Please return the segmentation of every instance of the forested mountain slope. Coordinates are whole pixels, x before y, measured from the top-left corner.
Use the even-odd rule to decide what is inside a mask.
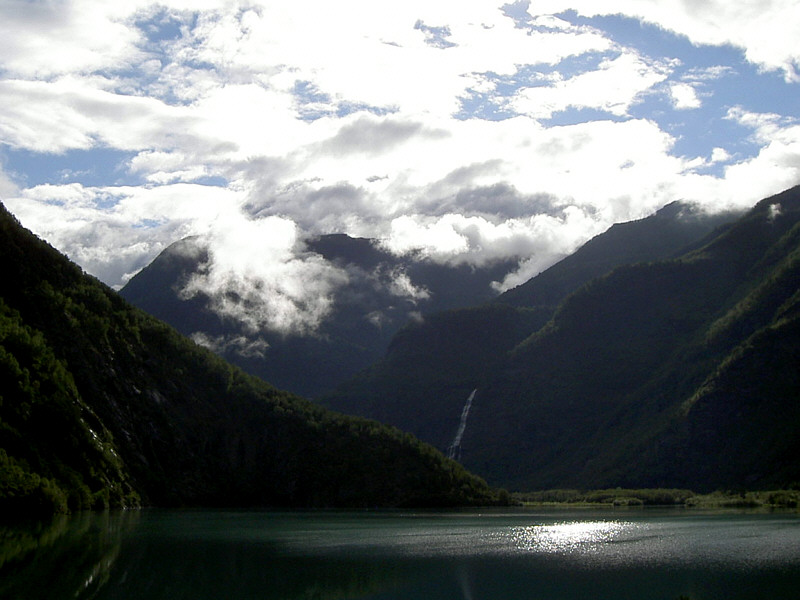
[[[401,332],[384,361],[343,388],[329,403],[343,410],[373,415],[412,431],[444,450],[452,441],[466,397],[477,388],[458,451],[464,465],[494,482],[516,489],[564,487],[645,486],[690,487],[696,489],[787,485],[800,480],[800,340],[797,336],[800,288],[800,187],[762,201],[745,215],[674,259],[621,266],[579,288],[561,301],[551,319],[543,308],[504,308],[506,322],[519,323],[523,316],[539,314],[546,324],[528,323],[531,335],[522,336],[523,326],[498,327],[491,315],[500,308],[477,310],[470,331],[445,324],[463,317],[447,314]],[[444,353],[432,352],[429,345],[437,343]]]
[[[370,421],[338,416],[249,376],[131,305],[26,230],[0,206],[0,503],[3,515],[94,507],[136,505],[384,506],[492,503],[497,498],[484,482],[409,435]]]
[[[691,204],[675,202],[646,218],[616,225],[592,239],[574,253],[525,283],[480,306],[432,314],[398,332],[382,360],[323,399],[324,403],[346,413],[366,415],[407,429],[445,450],[452,441],[466,397],[504,366],[511,349],[549,322],[564,298],[593,279],[606,274],[619,265],[670,258],[681,253],[739,215],[732,213],[707,215]],[[416,408],[424,402],[424,410]]]

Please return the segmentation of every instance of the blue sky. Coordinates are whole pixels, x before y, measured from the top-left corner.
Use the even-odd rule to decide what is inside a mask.
[[[131,2],[0,0],[0,199],[27,226],[105,282],[117,288],[171,243],[187,235],[204,235],[211,246],[209,272],[195,286],[220,295],[237,288],[258,289],[262,326],[286,330],[314,327],[329,309],[326,299],[345,276],[306,251],[302,240],[319,233],[340,232],[375,238],[393,252],[421,251],[433,260],[479,264],[507,257],[519,259],[519,271],[496,283],[498,291],[523,282],[614,223],[642,217],[675,200],[698,202],[709,211],[748,207],[765,196],[800,183],[800,10],[793,0],[745,0],[735,3],[640,0],[499,2],[438,0],[391,3],[360,1],[287,3],[264,0]]]

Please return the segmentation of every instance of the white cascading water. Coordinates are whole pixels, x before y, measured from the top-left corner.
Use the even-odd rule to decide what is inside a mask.
[[[465,430],[467,421],[474,397],[478,389],[474,389],[470,394],[462,410],[459,426],[456,434],[451,444],[448,448],[448,458],[457,460],[456,455],[458,452],[460,459],[460,448],[461,440]]]

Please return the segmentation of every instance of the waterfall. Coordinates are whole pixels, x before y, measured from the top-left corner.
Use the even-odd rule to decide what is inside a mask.
[[[474,397],[478,389],[474,389],[468,397],[462,411],[459,426],[455,436],[451,444],[448,448],[447,458],[455,459],[457,451],[460,458],[460,446],[462,437],[466,428],[466,424]]]

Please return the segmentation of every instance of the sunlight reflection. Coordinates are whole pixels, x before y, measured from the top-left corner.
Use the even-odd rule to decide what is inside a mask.
[[[523,551],[546,552],[568,552],[592,550],[599,545],[610,542],[625,530],[629,528],[634,524],[617,521],[580,521],[512,528],[510,535],[516,549]]]

